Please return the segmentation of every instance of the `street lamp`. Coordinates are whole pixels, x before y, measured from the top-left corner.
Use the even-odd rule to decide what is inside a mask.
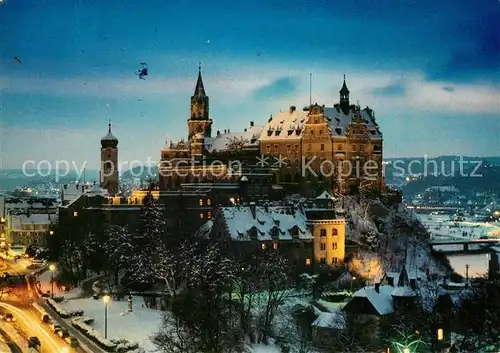
[[[51,229],[49,232],[50,235],[53,235],[54,233],[53,229],[52,231]]]
[[[410,349],[407,347],[406,346],[403,350],[403,353],[410,353]]]
[[[110,300],[110,296],[108,295],[104,295],[103,297],[103,301],[105,305],[105,327],[104,338],[107,338],[107,312],[108,304]]]
[[[357,278],[353,276],[351,282],[351,293],[353,290],[353,283],[356,279]]]
[[[49,268],[51,272],[51,297],[53,300],[54,296],[54,273],[56,269],[56,266],[53,264],[52,263],[49,267]]]
[[[442,341],[444,338],[444,332],[442,328],[439,328],[437,331],[437,337],[438,341]]]

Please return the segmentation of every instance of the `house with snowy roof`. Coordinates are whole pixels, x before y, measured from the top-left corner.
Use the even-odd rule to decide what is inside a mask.
[[[354,293],[353,297],[346,305],[343,310],[349,313],[364,315],[370,315],[383,318],[399,313],[409,313],[416,307],[417,291],[411,285],[405,265],[403,265],[402,269],[398,276],[397,281],[391,284],[382,284],[380,281],[373,286],[367,286],[360,289]]]
[[[313,208],[306,208],[293,204],[278,206],[272,206],[267,203],[259,206],[254,201],[246,205],[235,205],[231,207],[221,207],[215,210],[213,219],[199,229],[198,235],[228,241],[235,250],[243,252],[271,249],[278,250],[287,255],[296,266],[309,270],[316,266],[341,266],[343,262],[345,253],[345,220],[337,218],[333,209]]]

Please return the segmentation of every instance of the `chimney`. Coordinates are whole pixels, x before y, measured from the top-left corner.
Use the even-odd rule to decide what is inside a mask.
[[[375,291],[378,293],[380,293],[380,283],[375,283]]]
[[[416,290],[416,279],[412,278],[410,278],[410,287],[414,290]]]
[[[250,208],[252,215],[253,219],[256,219],[256,206],[255,202],[250,202]]]
[[[246,129],[245,127],[244,132],[247,132],[247,128]]]
[[[388,283],[390,286],[394,286],[394,278],[392,277],[387,277]]]
[[[289,111],[290,115],[291,114],[296,110],[296,107],[294,106],[290,106]]]
[[[217,136],[221,135],[220,134],[220,130],[217,130]]]
[[[254,127],[254,121],[250,121],[250,127]]]
[[[230,129],[229,130],[228,128],[227,133],[230,133]]]

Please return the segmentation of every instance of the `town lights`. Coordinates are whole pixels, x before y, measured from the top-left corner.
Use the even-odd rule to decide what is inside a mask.
[[[443,329],[439,328],[437,331],[437,337],[438,341],[442,341],[444,338],[444,333]]]
[[[105,328],[104,337],[107,338],[107,313],[108,303],[109,303],[111,298],[110,297],[109,295],[104,295],[103,297],[103,301],[105,305]]]
[[[49,267],[49,269],[51,272],[51,297],[53,300],[54,296],[54,273],[56,269],[56,266],[53,264],[52,263]]]

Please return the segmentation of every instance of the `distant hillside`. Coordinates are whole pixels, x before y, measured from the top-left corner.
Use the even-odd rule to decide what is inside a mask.
[[[78,173],[74,171],[67,173],[67,174],[61,171],[58,176],[56,171],[41,170],[39,171],[32,169],[28,169],[24,171],[21,169],[0,169],[0,191],[11,191],[23,187],[35,187],[43,184],[70,183],[78,180]],[[99,178],[99,171],[95,170],[85,170],[85,181],[97,181]],[[80,180],[83,180],[84,176],[80,175]]]

